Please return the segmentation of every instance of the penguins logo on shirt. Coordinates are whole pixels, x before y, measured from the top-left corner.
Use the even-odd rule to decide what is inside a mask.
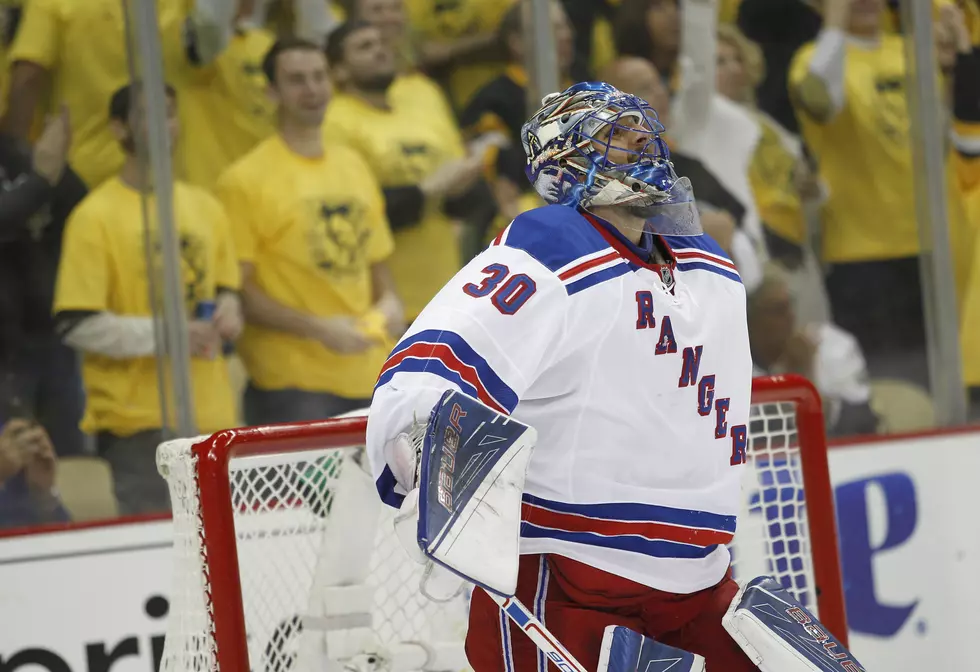
[[[431,173],[438,165],[439,161],[438,153],[429,145],[422,141],[410,142],[404,141],[399,143],[400,160],[397,165],[412,180],[420,180]]]
[[[905,86],[903,79],[892,77],[882,77],[875,80],[875,91],[877,95],[878,103],[875,107],[878,126],[882,136],[896,143],[907,144],[910,123],[908,113]]]
[[[179,240],[181,263],[181,272],[185,287],[185,302],[192,311],[196,304],[205,298],[204,286],[207,273],[207,251],[203,240],[199,236],[186,232],[181,232]]]
[[[208,252],[206,242],[200,235],[189,231],[179,231],[178,238],[181,277],[184,287],[184,301],[188,311],[192,314],[197,304],[208,296],[205,286],[208,272]],[[153,249],[155,254],[154,262],[157,266],[158,276],[162,271],[162,246],[158,237],[154,235]]]
[[[761,126],[761,132],[755,153],[753,157],[753,167],[758,170],[761,181],[772,186],[784,194],[794,194],[796,189],[794,175],[797,165],[796,159],[786,148],[774,129],[764,122]]]
[[[363,267],[365,256],[365,246],[370,234],[364,225],[361,207],[355,202],[335,202],[319,201],[314,205],[315,215],[310,235],[310,245],[314,261],[319,268],[334,274],[346,275],[359,272]]]

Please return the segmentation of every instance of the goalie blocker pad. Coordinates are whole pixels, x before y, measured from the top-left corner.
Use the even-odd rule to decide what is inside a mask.
[[[854,657],[819,621],[773,578],[764,576],[754,579],[739,590],[722,620],[723,626],[762,672],[865,672],[863,668]]]
[[[536,439],[535,429],[497,412],[465,394],[452,390],[445,393],[431,413],[421,453],[419,480],[419,516],[417,534],[419,546],[428,558],[465,579],[501,596],[513,596],[517,585],[522,497],[527,468]]]

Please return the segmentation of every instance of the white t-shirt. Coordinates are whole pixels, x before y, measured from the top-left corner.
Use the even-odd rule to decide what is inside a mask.
[[[813,365],[813,383],[823,399],[825,415],[831,427],[836,424],[840,416],[842,403],[861,404],[870,402],[871,391],[866,363],[856,337],[831,323],[809,325],[805,330],[816,346]],[[754,366],[754,375],[778,374],[786,372],[778,367],[767,371]]]

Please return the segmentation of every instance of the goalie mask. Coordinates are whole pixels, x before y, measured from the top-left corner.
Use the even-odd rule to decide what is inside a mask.
[[[645,220],[645,229],[661,235],[698,235],[703,234],[689,178],[677,176],[669,159],[669,151],[661,136],[665,129],[659,122],[655,111],[643,100],[602,82],[578,83],[560,93],[550,94],[544,98],[542,107],[522,128],[522,141],[527,158],[526,175],[545,202],[573,207],[622,206],[632,214]]]

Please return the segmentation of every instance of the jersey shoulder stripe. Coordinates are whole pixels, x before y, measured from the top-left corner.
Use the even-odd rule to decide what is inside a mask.
[[[451,331],[433,329],[422,331],[404,338],[394,349],[382,368],[375,389],[387,383],[399,372],[428,373],[439,376],[455,384],[464,392],[502,413],[510,414],[517,405],[519,397],[496,373],[487,361],[472,348],[461,335]]]
[[[685,251],[699,251],[714,256],[731,264],[731,259],[716,241],[709,234],[704,234],[696,236],[670,236],[664,238],[672,252],[684,250]]]
[[[741,279],[735,265],[714,239],[705,234],[700,236],[678,237],[669,238],[671,252],[676,259],[678,271],[707,271],[737,282],[741,283]]]
[[[528,537],[557,539],[575,543],[625,550],[655,557],[702,558],[710,554],[717,546],[729,543],[733,538],[735,527],[735,516],[655,505],[630,503],[573,504],[548,500],[525,493],[522,506],[522,536]]]
[[[493,245],[501,245],[522,250],[554,273],[564,286],[568,295],[572,295],[606,281],[628,273],[631,269],[626,259],[606,241],[591,223],[576,211],[565,206],[552,205],[523,213],[493,241]]]
[[[611,248],[605,240],[585,218],[572,208],[558,205],[550,205],[521,213],[493,243],[522,250],[554,273],[573,268],[577,262],[600,252],[612,252]]]
[[[568,295],[572,295],[601,283],[621,276],[630,273],[633,269],[630,264],[615,252],[617,258],[613,261],[607,262],[602,266],[563,281]]]

